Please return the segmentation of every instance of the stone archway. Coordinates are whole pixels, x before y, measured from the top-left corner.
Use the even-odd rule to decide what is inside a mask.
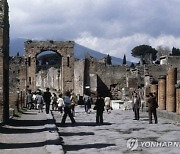
[[[65,90],[70,90],[74,88],[74,42],[72,41],[64,41],[66,42],[60,41],[51,41],[53,40],[47,41],[35,41],[29,40],[25,42],[25,53],[27,65],[26,86],[27,87],[32,90],[36,90],[36,63],[37,59],[36,59],[38,54],[44,51],[46,51],[50,50],[55,52],[61,55],[62,59],[61,60],[61,80],[60,84],[61,89],[59,89],[63,92],[67,91]]]

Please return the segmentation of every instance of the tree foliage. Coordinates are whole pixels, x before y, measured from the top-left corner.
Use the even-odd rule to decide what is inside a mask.
[[[109,65],[113,64],[112,63],[112,59],[110,55],[108,54],[106,58],[106,63]]]
[[[130,67],[133,68],[135,67],[134,63],[131,63]]]
[[[16,56],[19,57],[20,55],[18,51]]]
[[[137,46],[130,51],[132,51],[131,54],[134,58],[135,57],[139,58],[144,59],[145,56],[149,54],[150,55],[151,53],[152,57],[152,60],[155,61],[157,57],[156,54],[157,54],[157,50],[156,50],[150,46],[148,45],[139,45],[141,46]]]
[[[123,61],[123,65],[126,65],[127,61],[126,63],[126,55],[124,53]]]
[[[180,49],[173,47],[172,50],[172,56],[180,56]]]

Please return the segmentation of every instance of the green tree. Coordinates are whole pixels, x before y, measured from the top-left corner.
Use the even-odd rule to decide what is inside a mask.
[[[136,68],[135,67],[134,63],[131,63],[130,67],[132,68]]]
[[[156,54],[157,54],[157,50],[148,45],[139,45],[141,46],[137,46],[130,51],[132,51],[131,54],[134,58],[135,57],[139,58],[143,61],[146,56],[149,55],[150,56],[151,54],[151,59],[149,60],[155,61],[157,57]]]
[[[126,63],[126,55],[124,53],[123,61],[123,65],[126,65],[127,61]]]
[[[19,57],[19,53],[18,51],[16,56]]]
[[[112,61],[112,59],[110,55],[108,54],[106,58],[106,63],[109,65],[113,64],[112,63],[111,59]]]
[[[172,50],[172,56],[180,56],[180,49],[173,47]]]

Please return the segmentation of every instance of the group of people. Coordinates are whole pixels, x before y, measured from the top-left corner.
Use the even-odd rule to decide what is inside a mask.
[[[28,109],[37,109],[40,111],[38,112],[43,112],[43,107],[45,104],[45,108],[46,114],[49,114],[50,108],[51,103],[52,105],[52,110],[58,110],[62,115],[63,111],[64,113],[62,120],[62,124],[64,124],[67,116],[68,114],[73,124],[75,121],[73,117],[75,116],[75,110],[74,110],[76,103],[77,105],[77,100],[74,94],[67,91],[64,95],[64,96],[60,93],[57,98],[57,96],[54,92],[52,95],[49,88],[47,88],[45,92],[40,91],[42,90],[37,90],[37,92],[33,94],[31,90],[28,90],[28,93],[26,97],[26,104]]]
[[[37,90],[37,92],[33,94],[31,90],[28,90],[28,95],[27,93],[26,100],[27,108],[30,109],[37,109],[40,111],[38,112],[43,112],[43,107],[45,104],[45,110],[48,115],[50,110],[50,106],[52,103],[52,110],[57,110],[61,113],[59,114],[63,114],[61,123],[64,124],[66,124],[65,123],[67,116],[69,116],[72,123],[74,124],[75,122],[74,115],[75,117],[75,107],[78,103],[77,97],[72,92],[68,91],[64,94],[65,95],[59,94],[58,96],[54,93],[51,94],[50,90],[48,87],[45,92],[40,91],[42,90]],[[94,110],[96,110],[96,124],[99,125],[103,124],[103,111],[106,110],[108,114],[112,108],[111,106],[111,102],[110,97],[105,97],[105,98],[98,96],[95,102],[96,103],[93,103],[93,98],[87,95],[84,95],[83,99],[85,111],[86,113],[90,113],[92,104],[94,104],[95,104],[95,106]]]
[[[149,124],[152,124],[152,115],[154,116],[155,124],[159,123],[158,122],[156,109],[158,108],[157,98],[156,93],[149,93],[147,100],[148,110],[149,120]],[[139,120],[140,116],[139,117],[139,113],[142,103],[141,105],[141,100],[137,92],[134,91],[133,94],[132,103],[132,107],[134,112],[135,118],[132,120]]]
[[[50,104],[52,104],[52,110],[58,110],[62,115],[63,113],[62,122],[60,123],[64,124],[66,120],[66,117],[69,116],[73,125],[75,122],[75,118],[74,120],[75,112],[75,108],[76,104],[78,104],[76,96],[72,93],[68,91],[66,92],[64,96],[60,93],[58,97],[57,96],[54,92],[51,96],[51,94],[48,87],[44,93],[42,93],[39,89],[36,93],[32,93],[29,89],[26,99],[27,103],[27,108],[29,109],[34,108],[39,110],[39,112],[43,112],[43,107],[45,103],[46,113],[49,114],[50,108]],[[106,97],[104,98],[100,96],[98,96],[96,100],[94,110],[96,110],[96,124],[103,124],[103,115],[104,109],[109,113],[110,113],[112,108],[111,101],[110,97]],[[158,107],[156,94],[154,93],[149,93],[149,96],[147,100],[148,105],[149,121],[150,125],[152,122],[152,115],[154,115],[155,123],[158,123],[156,109]],[[139,120],[140,118],[139,113],[141,106],[141,100],[137,92],[134,91],[133,94],[132,102],[132,106],[134,113],[134,120]],[[91,105],[93,104],[93,100],[90,96],[86,95],[85,94],[83,98],[84,104],[85,112],[90,114]]]
[[[74,120],[75,112],[75,107],[78,102],[77,98],[72,92],[68,91],[64,94],[64,97],[62,94],[56,95],[55,93],[51,94],[49,90],[49,88],[48,87],[44,93],[42,93],[39,89],[36,93],[32,93],[29,89],[26,99],[27,108],[30,109],[34,108],[39,110],[39,112],[43,112],[43,106],[45,105],[47,115],[48,113],[49,115],[50,108],[50,104],[52,104],[52,110],[57,110],[63,115],[61,123],[65,124],[66,119],[68,115],[69,116],[73,125],[75,122],[75,118]],[[103,124],[103,113],[105,109],[108,113],[110,113],[112,109],[111,100],[109,96],[105,97],[98,96],[95,102],[96,103],[93,103],[93,99],[88,95],[84,95],[83,99],[85,112],[90,114],[91,104],[95,104],[94,108],[92,109],[96,110],[96,124],[99,125]],[[149,123],[152,124],[152,115],[154,115],[155,123],[158,123],[156,110],[158,106],[157,99],[157,97],[155,93],[149,93],[149,95],[147,101],[148,105]],[[141,106],[142,106],[140,97],[136,91],[134,91],[132,95],[133,95],[132,100],[132,106],[134,113],[134,119],[132,120],[139,120],[140,118],[139,113]]]
[[[111,100],[109,96],[105,97],[105,98],[101,96],[98,96],[95,101],[95,103],[93,103],[93,99],[89,96],[88,95],[84,95],[83,99],[84,103],[85,112],[88,113],[92,112],[90,111],[92,103],[93,104],[95,104],[94,108],[92,109],[96,110],[96,124],[98,125],[102,125],[103,123],[103,113],[105,109],[107,112],[108,113],[112,112],[109,110],[112,110]]]
[[[26,97],[26,105],[28,109],[37,109],[40,111],[38,112],[43,112],[43,107],[45,103],[46,109],[46,113],[49,114],[51,99],[52,101],[52,96],[50,92],[49,93],[49,89],[48,87],[44,93],[43,94],[41,90],[37,90],[37,92],[32,93],[32,91],[30,90],[28,90],[28,93]]]

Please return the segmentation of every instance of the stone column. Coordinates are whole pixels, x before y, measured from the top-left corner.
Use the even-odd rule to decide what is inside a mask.
[[[2,121],[3,117],[3,102],[4,98],[3,95],[4,97],[3,88],[3,56],[0,55],[0,121]]]
[[[177,81],[177,68],[169,68],[167,75],[167,88],[166,95],[167,93],[166,98],[166,110],[169,112],[175,112],[176,110],[176,92],[175,85]]]
[[[179,114],[180,114],[180,88],[177,88],[176,91],[176,113]]]
[[[166,109],[166,76],[160,76],[158,84],[158,101],[159,109],[164,110]]]

